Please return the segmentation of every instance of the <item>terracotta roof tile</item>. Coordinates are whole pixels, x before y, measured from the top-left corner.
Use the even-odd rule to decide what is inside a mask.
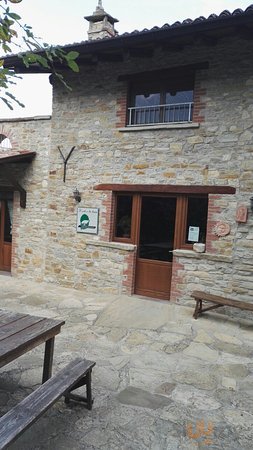
[[[151,35],[153,39],[155,33],[159,38],[159,33],[169,32],[177,29],[180,34],[181,28],[183,33],[186,29],[194,31],[194,26],[213,24],[217,23],[217,25],[223,27],[225,23],[229,26],[230,21],[236,18],[246,18],[253,15],[253,3],[244,10],[238,8],[231,12],[227,10],[222,11],[219,15],[212,13],[208,17],[200,16],[194,19],[187,18],[181,22],[177,21],[171,25],[166,23],[160,27],[156,26],[150,29],[145,28],[141,31],[137,30],[130,32],[126,32],[122,34],[119,34],[113,37],[108,37],[97,40],[87,40],[61,45],[62,48],[68,50],[74,47],[79,53],[93,51],[100,43],[104,46],[106,42],[113,44],[123,42],[129,38],[142,37]],[[20,59],[15,60],[18,55],[10,55],[5,58],[5,65],[7,68],[9,64],[19,65]]]
[[[166,23],[160,27],[155,26],[150,29],[145,28],[142,30],[135,30],[131,32],[126,32],[122,34],[119,34],[113,37],[107,37],[98,41],[114,40],[120,39],[120,38],[129,36],[140,35],[156,31],[181,27],[190,26],[200,23],[206,23],[223,19],[229,19],[235,16],[241,16],[253,14],[253,4],[249,6],[244,10],[238,8],[231,12],[227,10],[222,11],[219,15],[214,13],[208,16],[209,17],[200,16],[194,19],[187,18],[181,22],[177,21],[171,25]],[[89,41],[85,40],[87,41],[83,41],[76,43],[68,44],[63,47],[68,47],[76,45],[85,45],[87,44],[91,45],[95,42],[96,43],[97,41]]]
[[[203,16],[197,17],[196,19],[192,19],[188,18],[182,21],[183,22],[177,21],[171,25],[167,23],[166,23],[160,27],[156,26],[150,29],[146,28],[140,31],[136,30],[132,32],[127,32],[117,36],[115,38],[128,35],[128,36],[133,34],[140,33],[144,33],[152,31],[160,30],[161,29],[179,27],[187,25],[190,25],[201,22],[207,22],[220,19],[229,18],[234,16],[252,14],[253,12],[253,4],[248,7],[247,7],[245,11],[239,8],[230,13],[227,9],[223,11],[218,15],[214,13],[208,16],[207,18]]]

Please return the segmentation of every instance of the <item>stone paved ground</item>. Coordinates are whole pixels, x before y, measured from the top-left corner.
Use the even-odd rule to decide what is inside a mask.
[[[10,448],[14,450],[76,450],[80,449],[95,450],[178,450],[209,449],[252,450],[253,432],[253,317],[250,312],[244,320],[236,314],[227,316],[214,312],[201,317],[197,321],[192,318],[193,305],[183,306],[136,297],[100,295],[77,291],[48,284],[39,284],[0,275],[0,307],[12,310],[66,320],[66,324],[56,339],[54,368],[55,372],[73,358],[80,355],[96,361],[93,377],[94,406],[91,413],[78,404],[67,407],[61,399]],[[0,370],[0,412],[4,413],[39,385],[41,377],[43,348],[39,347]]]

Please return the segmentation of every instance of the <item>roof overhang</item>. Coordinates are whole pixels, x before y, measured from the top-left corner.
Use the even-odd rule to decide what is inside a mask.
[[[12,151],[3,151],[2,153],[0,149],[0,164],[15,163],[28,163],[32,161],[35,157],[36,156],[36,152],[31,152],[27,151],[19,152],[16,153]]]
[[[96,60],[107,61],[113,61],[122,60],[123,54],[146,55],[152,54],[152,49],[157,46],[179,51],[187,46],[196,42],[202,42],[209,46],[217,44],[217,40],[225,37],[238,36],[247,39],[253,39],[253,4],[244,11],[238,9],[231,13],[224,11],[218,16],[213,14],[207,18],[201,17],[194,20],[187,19],[181,23],[177,22],[172,25],[165,24],[163,27],[155,27],[149,30],[137,31],[130,33],[126,33],[114,37],[66,45],[62,47],[65,51],[76,51],[80,53],[77,61],[79,65],[86,64],[96,64]],[[48,72],[36,64],[26,69],[19,55],[14,55],[5,58],[5,67],[12,68],[23,73],[28,72]],[[136,49],[140,51],[136,54]],[[55,64],[59,69],[59,64]],[[63,65],[61,68],[67,67]]]
[[[164,79],[168,79],[168,76],[174,76],[178,75],[183,72],[184,74],[186,73],[189,75],[197,70],[209,69],[209,62],[205,61],[199,63],[193,64],[184,65],[180,65],[180,67],[173,67],[169,69],[164,69],[145,71],[146,72],[129,73],[122,75],[118,76],[118,81],[138,81],[143,82],[144,78],[146,82],[150,77],[150,80],[158,79],[156,78],[159,77],[159,80]]]

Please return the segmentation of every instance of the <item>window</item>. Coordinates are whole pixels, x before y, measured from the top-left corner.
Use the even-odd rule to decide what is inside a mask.
[[[3,134],[0,134],[0,149],[2,148],[7,149],[11,149],[12,147],[10,140]]]
[[[206,237],[207,220],[208,204],[208,197],[193,197],[189,196],[187,200],[187,216],[186,231],[184,243],[187,244],[192,244],[196,242],[201,243],[205,243]]]
[[[132,82],[130,86],[130,100],[128,110],[128,126],[145,125],[172,123],[177,123],[192,122],[193,112],[193,99],[194,79],[192,75],[187,77],[174,76],[173,78],[168,76],[164,79],[145,81]]]
[[[115,215],[113,238],[114,241],[134,243],[140,245],[140,249],[144,248],[143,244],[147,241],[150,247],[149,241],[152,237],[160,236],[160,240],[165,241],[163,234],[164,232],[168,239],[168,251],[174,248],[179,248],[192,249],[194,242],[205,243],[206,237],[208,206],[208,195],[167,195],[159,194],[153,195],[137,193],[119,193],[115,195]],[[149,235],[148,241],[144,236]],[[174,226],[173,234],[170,233]],[[161,257],[161,249],[158,257]]]
[[[1,134],[0,135],[0,148],[8,148],[8,149],[12,148],[10,141],[5,135]]]
[[[119,238],[130,239],[131,235],[132,210],[133,196],[131,195],[118,195],[116,205],[115,228],[115,238]]]
[[[165,124],[183,124],[183,127],[188,124],[194,127],[205,120],[205,103],[206,88],[204,84],[205,76],[202,72],[209,68],[209,64],[206,60],[202,62],[167,68],[119,75],[118,81],[126,83],[120,97],[117,100],[118,107],[116,112],[118,120],[117,127],[122,129],[119,131],[126,131],[126,128],[135,127],[158,125],[158,128]]]

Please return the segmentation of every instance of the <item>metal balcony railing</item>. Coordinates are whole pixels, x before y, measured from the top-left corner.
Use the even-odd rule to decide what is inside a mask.
[[[129,116],[128,126],[133,126],[147,124],[155,124],[176,123],[180,123],[191,122],[192,120],[193,102],[186,102],[188,103],[165,104],[146,107],[132,107],[128,108]]]

